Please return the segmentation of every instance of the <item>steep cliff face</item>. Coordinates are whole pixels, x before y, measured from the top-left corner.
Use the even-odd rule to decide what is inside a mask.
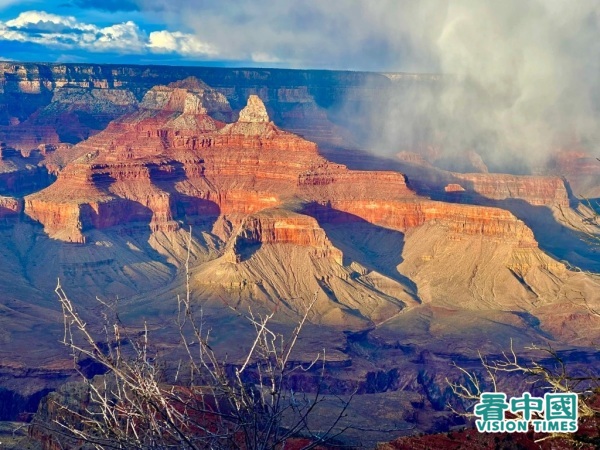
[[[568,207],[569,203],[568,192],[563,179],[557,176],[529,175],[517,175],[490,173],[463,173],[446,171],[432,166],[418,155],[404,152],[396,157],[402,161],[401,165],[413,183],[419,193],[452,202],[477,204],[486,203],[488,199],[492,201],[513,200],[521,200],[532,206]]]
[[[208,115],[222,121],[230,121],[232,117],[232,110],[225,96],[196,78],[189,77],[183,80],[171,83],[167,86],[155,86],[146,93],[142,101],[141,107],[146,109],[185,113],[187,115]]]
[[[179,88],[202,90],[202,85],[192,86],[188,83],[180,81],[191,77],[202,80],[226,97],[235,112],[244,107],[246,99],[253,94],[260,96],[275,123],[320,143],[335,145],[342,145],[350,140],[348,134],[328,120],[327,108],[345,102],[346,97],[358,98],[368,96],[374,87],[384,90],[390,88],[392,82],[384,75],[369,73],[267,69],[241,69],[186,67],[159,67],[58,64],[0,63],[0,125],[16,124],[25,121],[35,111],[48,105],[55,92],[61,89],[78,89],[90,92],[105,90],[132,92],[139,102],[153,86],[177,82]],[[224,115],[216,119],[229,121],[236,116],[229,111],[223,111]],[[203,98],[204,104],[208,103],[208,98]]]
[[[552,206],[569,207],[569,202],[567,191],[563,180],[558,177],[544,176],[518,176],[502,174],[472,174],[453,173],[453,175],[468,192],[473,192],[487,198],[495,200],[514,199],[521,199],[534,206]]]
[[[237,233],[234,237],[231,248],[237,262],[241,261],[249,251],[255,251],[257,246],[273,244],[288,244],[310,248],[316,256],[330,258],[342,265],[342,253],[339,249],[335,248],[323,229],[314,218],[284,210],[270,209],[252,215],[246,216],[240,224]]]
[[[547,170],[564,177],[568,181],[573,192],[577,197],[594,198],[600,198],[600,161],[588,151],[576,147],[575,149],[564,149],[558,152],[549,160]]]
[[[94,228],[103,228],[132,221],[149,221],[151,230],[177,229],[176,216],[197,214],[192,205],[211,201],[220,214],[247,214],[294,200],[321,205],[321,217],[334,216],[338,211],[359,217],[371,223],[403,231],[430,221],[438,221],[456,232],[511,239],[521,245],[535,245],[535,241],[526,227],[509,213],[488,208],[446,204],[418,200],[401,173],[349,171],[345,166],[329,163],[319,155],[315,144],[279,129],[270,120],[263,102],[256,96],[250,96],[236,123],[224,125],[207,115],[210,110],[224,111],[223,99],[203,85],[201,95],[195,85],[191,91],[178,87],[156,87],[146,94],[140,111],[114,122],[107,130],[69,150],[77,159],[66,165],[53,186],[26,198],[25,205],[26,214],[41,222],[52,236],[74,242],[84,242],[83,231]],[[173,208],[174,200],[183,197],[191,198],[187,205]],[[210,100],[205,107],[204,96]]]
[[[328,207],[319,206],[314,209],[315,215],[325,221],[339,223],[349,219],[347,214],[365,220],[370,223],[402,231],[417,227],[429,222],[433,222],[447,229],[454,236],[459,239],[463,235],[481,236],[495,240],[508,241],[520,247],[538,247],[532,232],[527,226],[508,211],[496,208],[454,204],[426,200],[404,201],[375,201],[371,200],[361,201],[334,200],[328,203]]]

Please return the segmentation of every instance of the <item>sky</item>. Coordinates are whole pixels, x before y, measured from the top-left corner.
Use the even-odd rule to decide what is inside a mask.
[[[428,49],[416,42],[421,37],[428,40],[426,29],[414,30],[410,25],[413,20],[433,26],[443,18],[445,7],[443,2],[434,7],[428,0],[426,7],[415,7],[414,2],[401,0],[380,0],[373,2],[354,0],[308,0],[302,1],[268,0],[27,0],[0,0],[0,58],[26,61],[49,62],[92,62],[186,64],[363,70],[370,71],[437,71],[439,67]]]

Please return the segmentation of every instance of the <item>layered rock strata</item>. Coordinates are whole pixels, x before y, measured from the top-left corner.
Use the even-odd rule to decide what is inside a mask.
[[[18,199],[10,197],[6,197],[0,196],[0,218],[8,217],[13,216],[18,216],[23,209],[23,203]]]
[[[401,231],[433,221],[438,222],[453,232],[510,240],[521,246],[536,246],[529,229],[508,212],[491,208],[447,204],[420,198],[408,187],[404,175],[394,172],[352,171],[339,164],[332,164],[319,155],[315,144],[278,128],[270,120],[264,105],[258,96],[250,96],[247,106],[241,111],[237,122],[225,125],[207,114],[215,104],[224,112],[223,99],[214,94],[201,94],[178,86],[156,87],[146,94],[139,111],[114,122],[103,132],[69,150],[74,161],[66,165],[52,186],[25,199],[25,211],[31,217],[41,222],[52,237],[73,242],[84,242],[86,230],[137,221],[148,223],[152,231],[177,229],[181,220],[193,220],[194,216],[245,215],[284,205],[306,205],[299,207],[321,221],[360,220]],[[287,241],[290,237],[280,231],[268,235]],[[254,230],[253,221],[248,219],[244,223]]]
[[[304,247],[309,247],[315,256],[331,258],[341,265],[342,261],[342,253],[339,249],[335,248],[315,218],[279,209],[270,209],[246,216],[239,226],[238,231],[233,240],[230,254],[235,262],[240,262],[244,252],[248,247],[272,244],[289,244]]]
[[[600,198],[600,161],[590,152],[580,148],[576,149],[559,151],[549,160],[547,170],[565,178],[569,183],[574,195],[578,197],[591,198]]]
[[[25,121],[36,111],[45,108],[58,90],[75,89],[95,92],[106,90],[129,91],[140,101],[148,91],[158,84],[164,85],[191,77],[202,79],[218,92],[226,97],[234,110],[239,111],[245,104],[246,99],[253,94],[259,95],[266,104],[272,119],[279,125],[324,144],[341,145],[348,142],[343,131],[329,120],[327,109],[345,103],[347,98],[353,102],[371,96],[375,86],[379,92],[393,87],[392,81],[384,75],[371,73],[269,69],[239,69],[204,67],[151,67],[127,65],[43,64],[5,62],[0,64],[0,125],[15,125]],[[406,75],[406,80],[398,79],[394,83],[415,84],[415,75]],[[214,117],[224,121],[226,117]]]
[[[489,173],[481,174],[472,173],[468,174],[454,173],[452,174],[467,191],[475,193],[489,199],[497,200],[512,199],[521,199],[534,206],[552,206],[569,207],[569,202],[568,194],[563,180],[559,177],[545,176],[522,176],[503,174],[493,174]]]

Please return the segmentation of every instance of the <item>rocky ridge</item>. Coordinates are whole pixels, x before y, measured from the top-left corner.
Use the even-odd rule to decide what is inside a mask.
[[[569,200],[564,181],[560,177],[542,176],[523,176],[500,174],[453,173],[452,174],[466,190],[492,200],[517,199],[522,199],[535,206],[556,206],[565,208],[569,207]]]
[[[369,222],[403,231],[433,220],[443,222],[455,232],[511,239],[525,246],[535,246],[535,240],[525,225],[506,212],[482,207],[451,205],[420,199],[407,187],[405,178],[398,173],[350,171],[341,165],[331,164],[319,155],[315,144],[279,129],[270,121],[264,105],[258,96],[250,96],[247,106],[241,111],[237,122],[225,125],[209,116],[203,99],[192,92],[178,87],[157,87],[148,92],[140,105],[140,111],[116,121],[105,131],[70,150],[75,155],[81,155],[63,169],[53,186],[25,198],[25,211],[30,217],[43,223],[50,236],[76,242],[85,242],[84,231],[93,228],[104,228],[132,221],[149,220],[152,231],[177,229],[174,206],[182,196],[191,199],[178,213],[188,217],[199,213],[199,204],[222,214],[246,214],[277,206],[295,198],[306,204],[313,202],[326,208],[318,217],[325,221],[337,211],[356,216]]]
[[[318,302],[319,322],[352,328],[359,327],[364,319],[377,323],[425,300],[448,308],[443,292],[428,286],[440,276],[439,263],[447,264],[460,247],[473,252],[471,272],[482,275],[464,278],[459,267],[456,296],[463,298],[462,308],[477,308],[479,294],[465,292],[462,285],[475,282],[504,308],[512,308],[526,297],[530,305],[547,304],[553,295],[547,284],[552,277],[562,278],[570,286],[580,282],[566,274],[564,266],[541,253],[531,229],[509,212],[499,208],[438,201],[419,196],[410,188],[404,175],[398,172],[352,170],[323,158],[315,144],[278,128],[270,119],[260,98],[252,95],[236,122],[227,124],[212,118],[200,97],[181,87],[157,87],[145,95],[139,110],[112,122],[106,130],[68,150],[71,160],[60,169],[56,183],[24,199],[25,214],[41,223],[52,239],[93,245],[96,232],[135,226],[147,229],[150,236],[180,233],[189,225],[199,226],[222,242],[220,252],[194,270],[194,293],[210,301],[228,297],[244,302],[260,300],[266,305],[278,298],[303,298],[307,292],[322,291],[325,296]],[[554,179],[547,190],[544,177],[538,190],[536,178],[492,176],[490,193],[479,187],[483,194],[503,198],[530,195],[529,200],[543,204],[561,201],[566,195],[560,182]],[[362,228],[367,235],[379,233],[392,249],[399,245],[399,254],[390,258],[390,268],[370,260],[369,254],[384,251],[374,242],[355,244],[365,249],[358,252],[346,238]],[[518,294],[498,297],[488,277],[494,275]],[[279,268],[283,266],[301,268],[289,282],[282,281],[292,276]],[[431,254],[421,254],[427,241],[432,244]],[[487,267],[484,259],[490,257],[500,264]],[[479,176],[465,175],[460,181],[479,180]],[[361,319],[352,316],[351,310],[360,311]],[[404,263],[400,253],[411,256]]]

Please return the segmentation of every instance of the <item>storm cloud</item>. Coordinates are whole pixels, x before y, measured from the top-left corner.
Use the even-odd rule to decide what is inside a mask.
[[[376,107],[365,105],[364,139],[372,149],[390,154],[424,145],[447,157],[470,151],[479,152],[488,164],[500,170],[526,171],[543,163],[551,151],[567,147],[583,147],[599,154],[600,72],[600,3],[592,0],[573,2],[554,0],[504,0],[500,2],[484,2],[477,0],[422,1],[384,0],[369,2],[350,0],[283,2],[273,0],[225,2],[168,0],[137,0],[141,9],[160,10],[171,26],[184,26],[202,42],[209,42],[223,60],[253,61],[258,65],[395,72],[440,73],[444,79],[436,86],[426,85],[417,90],[408,90],[400,83]]]
[[[61,60],[85,58],[86,52],[140,55],[138,61],[198,62],[236,65],[442,74],[438,83],[421,83],[417,90],[395,81],[376,104],[353,105],[353,112],[362,114],[361,133],[371,149],[389,154],[424,147],[449,157],[476,150],[488,164],[502,168],[532,167],[543,163],[550,152],[563,147],[583,147],[599,155],[600,71],[600,5],[597,1],[521,0],[486,1],[472,0],[380,0],[371,3],[358,0],[303,1],[255,0],[222,1],[206,0],[130,0],[108,3],[102,12],[87,0],[75,0],[66,4],[45,3],[48,12],[20,11],[20,15],[0,17],[0,36],[6,43],[31,43],[61,50]],[[12,13],[16,7],[14,2],[0,2],[0,8]]]
[[[385,128],[387,145],[402,141],[402,137],[414,138],[411,133],[422,131],[424,123],[431,132],[427,136],[445,155],[475,150],[491,165],[500,170],[518,171],[523,166],[530,169],[542,165],[553,151],[567,147],[583,147],[598,154],[599,148],[598,122],[600,109],[600,6],[597,2],[585,1],[573,3],[547,0],[487,2],[461,0],[448,3],[443,24],[433,41],[424,43],[435,53],[440,72],[446,76],[442,89],[433,96],[428,93],[413,98],[413,103],[396,110]],[[389,101],[393,104],[402,102],[402,98],[392,96]]]

